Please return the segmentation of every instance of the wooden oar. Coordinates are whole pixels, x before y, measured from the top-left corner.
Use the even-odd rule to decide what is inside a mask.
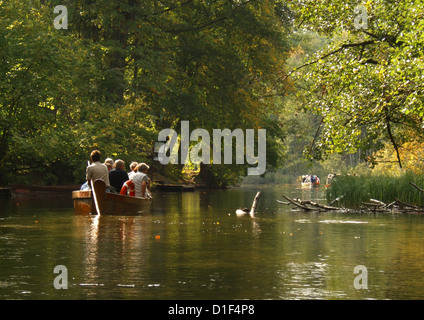
[[[99,206],[97,197],[96,192],[94,185],[94,182],[91,178],[91,184],[92,194],[94,201],[96,209],[98,215],[102,215],[101,214]]]

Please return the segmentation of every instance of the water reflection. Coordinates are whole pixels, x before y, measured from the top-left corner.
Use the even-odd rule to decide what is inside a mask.
[[[293,210],[276,202],[282,194],[317,201],[324,199],[323,192],[279,187],[264,187],[255,217],[237,217],[235,210],[251,205],[258,188],[232,189],[225,191],[159,194],[155,198],[150,215],[133,217],[89,216],[74,216],[72,206],[7,202],[0,216],[0,298],[49,299],[69,298],[74,299],[243,299],[415,299],[424,297],[424,254],[421,249],[424,239],[424,218],[416,215],[321,213],[307,213]],[[53,288],[53,267],[60,264],[67,266],[69,273],[69,289],[60,291]],[[368,269],[368,290],[358,290],[353,287],[355,265],[365,265]]]
[[[286,268],[284,272],[280,272],[281,279],[288,290],[285,294],[286,296],[280,298],[303,297],[307,299],[323,299],[329,297],[337,298],[341,296],[341,294],[326,289],[326,281],[329,271],[329,264],[322,262],[305,262],[301,263],[297,262],[290,262],[286,264]]]
[[[89,217],[90,222],[89,229],[87,233],[87,245],[86,256],[84,260],[84,264],[86,267],[84,272],[87,276],[87,281],[91,283],[96,281],[94,276],[98,274],[97,270],[98,250],[99,228],[100,216]]]
[[[90,296],[96,296],[106,294],[103,292],[88,290],[89,287],[108,287],[106,288],[114,287],[122,290],[125,288],[136,288],[135,284],[143,274],[147,262],[142,253],[149,251],[149,243],[146,239],[146,235],[150,233],[150,219],[145,219],[142,217],[80,216],[76,216],[76,232],[84,237],[80,243],[80,254],[83,254],[81,266],[83,267],[78,273],[79,276],[74,278],[75,285],[83,287]]]

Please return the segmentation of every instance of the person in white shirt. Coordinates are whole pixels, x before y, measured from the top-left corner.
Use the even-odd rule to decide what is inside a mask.
[[[136,197],[147,198],[152,198],[150,191],[150,180],[147,174],[149,167],[146,163],[141,163],[137,165],[136,170],[137,171],[134,175],[133,174],[131,179],[134,183],[135,187],[135,195]]]
[[[86,169],[86,178],[87,182],[81,186],[81,190],[91,190],[91,181],[94,181],[98,179],[102,179],[105,183],[108,190],[110,186],[109,177],[109,173],[108,169],[106,165],[100,162],[101,153],[97,150],[93,150],[90,156],[92,162]]]

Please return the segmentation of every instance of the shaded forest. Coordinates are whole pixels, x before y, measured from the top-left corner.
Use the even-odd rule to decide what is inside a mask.
[[[164,176],[179,178],[187,171],[195,171],[208,186],[225,186],[240,183],[249,164],[236,164],[234,151],[232,164],[186,165],[160,165],[155,159],[154,147],[161,129],[172,128],[179,132],[181,121],[189,120],[191,128],[202,128],[210,132],[214,129],[267,129],[267,171],[296,172],[305,169],[305,160],[324,164],[325,170],[331,171],[365,164],[366,168],[384,165],[422,170],[422,155],[414,151],[423,149],[423,67],[422,38],[424,8],[421,1],[380,2],[371,1],[358,9],[357,2],[327,1],[239,1],[233,0],[199,1],[193,0],[171,1],[39,0],[29,1],[0,1],[0,170],[0,185],[18,181],[30,184],[71,184],[84,182],[86,164],[92,149],[99,149],[104,157],[149,163]],[[57,18],[65,12],[53,12],[58,4],[66,8],[66,20]]]

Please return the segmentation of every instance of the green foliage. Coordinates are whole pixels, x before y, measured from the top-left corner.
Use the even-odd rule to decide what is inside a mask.
[[[4,1],[0,5],[0,13],[3,18],[0,22],[0,36],[2,43],[2,49],[0,53],[0,163],[1,167],[0,180],[7,174],[14,174],[31,170],[45,171],[47,167],[62,161],[75,151],[75,136],[71,126],[73,109],[76,100],[80,98],[81,92],[74,89],[79,85],[86,85],[75,71],[80,70],[80,61],[87,61],[87,56],[79,46],[78,40],[72,39],[65,34],[57,32],[53,27],[51,8],[38,2],[31,6],[25,1],[17,1],[12,4]]]
[[[421,21],[424,14],[424,3],[420,1],[367,1],[362,9],[356,1],[329,1],[300,1],[293,2],[293,8],[296,12],[296,24],[302,28],[315,31],[329,39],[329,44],[324,50],[320,50],[305,64],[298,68],[298,76],[309,85],[305,98],[305,107],[323,117],[316,137],[307,152],[310,157],[319,159],[331,153],[354,152],[359,149],[366,150],[378,150],[388,140],[397,151],[399,145],[413,137],[422,140],[423,92],[422,88],[423,72],[423,35],[424,25]],[[367,22],[366,26],[362,28],[355,27],[355,20],[360,23]],[[364,14],[361,21],[360,13]]]
[[[93,148],[100,149],[105,157],[122,158],[128,163],[133,160],[151,162],[151,154],[158,132],[164,128],[174,128],[183,120],[189,120],[192,128],[203,128],[210,131],[215,128],[267,129],[267,144],[269,169],[276,167],[281,159],[281,147],[284,136],[280,123],[281,101],[272,98],[262,99],[263,93],[273,86],[284,71],[288,48],[287,34],[290,26],[285,18],[291,13],[283,1],[148,1],[134,0],[118,2],[101,0],[19,1],[12,3],[0,2],[0,46],[0,162],[0,175],[0,181],[22,174],[30,174],[37,183],[58,183],[81,182],[88,155]],[[245,169],[227,165],[209,169],[219,184],[233,184]],[[53,28],[53,8],[60,4],[68,8],[68,30]]]
[[[331,201],[343,195],[345,196],[341,201],[341,205],[358,208],[362,202],[369,202],[370,198],[382,201],[388,204],[398,199],[404,202],[421,206],[424,199],[424,194],[413,187],[410,183],[411,181],[422,188],[424,185],[424,179],[422,174],[418,175],[412,172],[399,176],[378,175],[344,176],[336,177],[327,191],[327,200]]]

